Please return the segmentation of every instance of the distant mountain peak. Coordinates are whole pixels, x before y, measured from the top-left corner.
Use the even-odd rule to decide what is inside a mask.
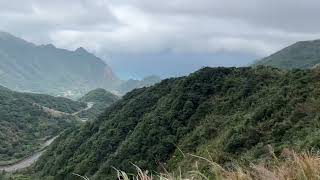
[[[0,40],[4,42],[4,41],[13,42],[19,43],[21,45],[31,46],[35,46],[36,45],[30,42],[27,42],[27,41],[23,39],[13,35],[7,32],[1,31],[0,32]]]
[[[18,39],[18,38],[9,33],[2,31],[0,31],[0,39],[4,40],[13,39]]]
[[[52,44],[49,44],[45,45],[45,47],[52,48],[57,48]]]
[[[146,77],[141,80],[130,79],[124,82],[118,87],[118,92],[119,90],[120,94],[124,94],[132,90],[133,89],[137,88],[148,87],[153,85],[161,81],[161,78],[159,76],[155,75],[151,75]]]
[[[159,76],[155,75],[151,75],[144,77],[143,80],[150,80],[161,81],[161,78]]]
[[[80,47],[76,49],[75,52],[80,53],[90,53],[85,49],[86,48]]]
[[[293,44],[257,62],[253,65],[262,65],[273,66],[278,68],[289,69],[296,69],[294,68],[303,69],[307,69],[312,68],[320,63],[320,40],[314,40],[310,41],[300,41]]]
[[[119,80],[108,65],[101,59],[81,47],[73,51],[68,50],[55,47],[53,44],[39,45],[39,46],[4,32],[0,32],[0,70],[1,68],[0,84],[5,86],[14,90],[23,91],[44,93],[61,96],[76,97],[81,95],[89,90],[100,87],[110,89],[117,85]]]
[[[40,45],[39,47],[51,49],[55,49],[56,47],[52,44],[46,44],[44,45]]]
[[[12,35],[6,32],[2,31],[0,31],[0,37],[7,37],[12,36]]]

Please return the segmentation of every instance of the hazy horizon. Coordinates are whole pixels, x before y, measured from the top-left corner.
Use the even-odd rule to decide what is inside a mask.
[[[31,0],[21,1],[13,0],[9,2],[0,1],[0,16],[2,20],[0,24],[0,30],[7,32],[37,44],[53,44],[57,47],[73,50],[79,47],[83,47],[105,60],[119,77],[125,79],[132,78],[139,79],[149,75],[158,75],[163,78],[167,77],[184,75],[194,71],[204,66],[246,66],[255,60],[269,55],[297,41],[319,39],[320,26],[313,23],[320,14],[316,9],[320,2],[312,0],[302,2],[285,0],[280,2],[273,0],[254,1],[250,0],[240,2],[215,0],[201,0],[196,3],[190,0],[176,0],[165,3],[156,1],[137,0],[131,1],[125,0],[115,1],[95,0],[65,1],[59,0],[55,1]]]
[[[85,48],[85,50],[103,60],[106,64],[110,66],[116,75],[121,79],[126,80],[130,79],[141,80],[146,77],[156,75],[163,79],[173,77],[178,77],[187,75],[204,67],[234,67],[249,66],[256,60],[263,57],[250,54],[236,53],[229,53],[221,51],[214,54],[208,53],[175,53],[170,51],[157,53],[145,54],[137,56],[133,56],[126,54],[106,55],[100,54],[100,55],[95,52]],[[0,30],[0,33],[8,34],[17,38],[24,40],[37,46],[52,46],[58,49],[65,49],[69,51],[75,51],[79,48],[83,48],[82,46],[71,48],[60,47],[52,43],[36,43],[23,38],[9,32]],[[159,65],[154,66],[155,63]]]

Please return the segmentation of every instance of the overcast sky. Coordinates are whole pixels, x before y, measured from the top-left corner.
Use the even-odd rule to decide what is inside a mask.
[[[9,32],[17,36],[24,38],[37,44],[46,44],[51,43],[58,47],[70,49],[75,49],[80,46],[84,47],[101,57],[110,65],[119,76],[125,78],[132,77],[139,78],[151,74],[157,74],[165,77],[185,74],[203,66],[237,66],[249,64],[253,60],[270,54],[296,41],[316,39],[320,38],[320,24],[318,20],[320,16],[320,0],[168,0],[164,1],[156,0],[11,0],[0,0],[0,30]]]

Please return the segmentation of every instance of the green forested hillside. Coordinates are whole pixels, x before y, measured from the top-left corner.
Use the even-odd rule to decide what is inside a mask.
[[[59,137],[35,165],[34,169],[41,178],[53,176],[57,179],[77,179],[72,173],[89,176],[91,180],[97,180],[114,179],[115,173],[113,167],[130,172],[135,172],[133,164],[147,170],[159,170],[159,167],[164,167],[171,172],[179,167],[186,169],[192,159],[184,158],[182,152],[206,156],[210,154],[214,161],[227,165],[229,161],[252,162],[267,158],[269,145],[273,147],[276,153],[280,153],[285,147],[300,150],[313,148],[318,149],[320,145],[320,105],[320,69],[287,71],[268,67],[258,67],[254,68],[204,68],[186,77],[167,79],[152,87],[134,90],[106,110],[104,114],[94,121],[85,124],[79,129],[70,129]]]
[[[86,103],[77,102],[64,98],[58,98],[45,95],[15,92],[3,87],[0,87],[0,165],[18,160],[28,155],[38,149],[41,143],[45,139],[56,135],[64,129],[73,126],[76,122],[73,117],[54,117],[49,113],[44,111],[41,106],[43,106],[64,112],[71,113],[79,110],[85,107]]]
[[[93,90],[89,92],[78,100],[81,102],[102,102],[106,103],[110,105],[119,99],[119,97],[104,89],[100,88]]]
[[[79,116],[77,117],[88,119],[94,119],[99,115],[106,110],[107,106],[108,107],[120,99],[119,97],[111,93],[104,89],[99,88],[89,92],[78,100],[81,102],[90,103],[92,104],[92,107],[87,110],[82,111],[76,115]]]
[[[280,68],[289,69],[297,68],[304,69],[312,68],[320,63],[320,40],[315,40],[313,41],[304,41],[298,42],[275,53],[268,57],[256,62],[255,65],[266,65]]]

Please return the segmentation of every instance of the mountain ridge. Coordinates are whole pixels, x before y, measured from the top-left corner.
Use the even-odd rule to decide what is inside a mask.
[[[258,61],[254,63],[254,66],[261,65],[267,65],[285,69],[292,69],[296,68],[305,69],[313,68],[315,66],[320,63],[320,39],[315,39],[317,40],[305,41],[300,41],[293,44],[273,54]]]
[[[88,51],[83,47],[79,47],[74,50],[70,50],[59,48],[52,44],[47,44],[37,45],[6,32],[0,32],[0,79],[1,85],[17,91],[49,94],[56,96],[62,96],[76,99],[82,96],[88,92],[97,88],[102,88],[120,95],[123,95],[133,89],[152,85],[160,81],[160,78],[156,76],[148,76],[140,80],[123,80],[119,79],[108,64],[100,58]]]
[[[53,44],[43,45],[36,45],[7,33],[2,32],[0,40],[0,79],[3,85],[13,90],[46,93],[53,95],[59,95],[61,96],[71,94],[78,96],[94,88],[107,88],[111,89],[119,83],[120,81],[109,66],[101,59],[81,47],[73,51],[57,48]]]
[[[124,170],[129,173],[135,173],[135,168],[132,164],[136,165],[144,170],[158,171],[164,168],[170,172],[180,169],[188,169],[187,165],[195,164],[194,159],[184,158],[187,153],[214,158],[213,161],[223,165],[229,165],[227,163],[240,161],[244,163],[267,160],[269,156],[268,147],[272,146],[276,154],[280,154],[284,148],[303,150],[320,146],[318,136],[320,111],[318,107],[320,84],[318,83],[319,69],[305,70],[283,70],[275,68],[259,66],[260,67],[224,68],[204,68],[185,77],[166,79],[156,85],[133,90],[124,96],[95,120],[86,124],[79,129],[70,130],[57,139],[35,165],[34,169],[40,177],[49,176],[60,179],[75,179],[72,173],[88,176],[92,180],[114,179],[117,175],[113,168]]]

